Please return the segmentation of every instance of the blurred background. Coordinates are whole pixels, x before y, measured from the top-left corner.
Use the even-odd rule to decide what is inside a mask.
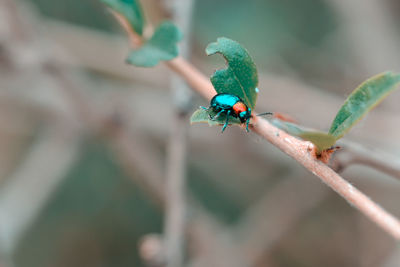
[[[153,69],[139,68],[123,64],[129,49],[128,40],[111,15],[99,0],[0,0],[0,267],[135,266],[164,266],[167,247],[163,241],[168,202],[175,200],[185,220],[184,266],[377,266],[400,267],[400,249],[391,238],[289,157],[262,139],[237,127],[229,127],[223,135],[218,127],[209,127],[204,124],[189,125],[189,115],[200,105],[209,105],[198,96],[190,94],[163,64]],[[184,45],[190,60],[208,76],[224,64],[220,56],[207,57],[203,49],[221,35],[236,40],[246,47],[256,62],[260,75],[258,111],[283,112],[303,125],[326,131],[346,96],[360,83],[371,76],[387,70],[400,71],[400,3],[395,0],[200,0],[185,8],[171,8],[171,1],[141,0],[148,21],[152,26],[167,18],[176,20],[185,31]],[[399,167],[400,149],[400,92],[394,92],[347,135],[345,139],[387,155],[391,163]],[[352,165],[342,173],[345,178],[396,216],[400,216],[400,182],[394,178],[365,165]],[[179,176],[176,195],[166,179]]]

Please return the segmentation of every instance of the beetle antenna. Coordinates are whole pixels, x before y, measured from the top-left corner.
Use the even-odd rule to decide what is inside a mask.
[[[271,115],[273,115],[273,113],[271,112],[264,112],[266,113],[262,113],[255,115],[258,116]]]

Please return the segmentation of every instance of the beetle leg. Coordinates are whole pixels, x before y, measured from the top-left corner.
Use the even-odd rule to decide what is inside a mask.
[[[229,118],[231,111],[232,110],[229,110],[226,115],[226,121],[222,129],[221,133],[223,133],[227,126],[228,126]]]
[[[203,106],[200,106],[200,108],[206,111],[209,111],[210,109],[210,107],[207,108]],[[209,120],[213,120],[212,116],[209,114],[208,115]]]
[[[246,124],[246,131],[249,132],[249,127],[248,129],[249,126],[250,118],[248,118]]]
[[[211,120],[214,120],[220,116],[225,110],[222,109],[222,110],[217,113],[214,117],[209,116]]]

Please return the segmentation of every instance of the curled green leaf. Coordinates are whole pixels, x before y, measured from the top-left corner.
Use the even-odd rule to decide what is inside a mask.
[[[369,79],[356,88],[347,99],[337,114],[328,132],[338,140],[346,133],[372,109],[382,101],[388,94],[394,90],[400,81],[400,75],[389,72],[385,72]]]
[[[297,136],[304,140],[312,142],[317,148],[318,152],[331,148],[336,142],[336,138],[333,136],[327,133],[319,131],[308,129],[293,123],[283,121],[275,119],[271,121],[275,126],[283,130],[292,135]]]
[[[115,11],[119,13],[125,17],[129,22],[137,34],[141,35],[143,34],[143,30],[144,24],[145,23],[142,9],[140,4],[138,0],[101,0],[101,1]]]
[[[228,68],[219,70],[217,70],[211,78],[211,81],[215,89],[219,93],[226,93],[233,94],[241,98],[247,106],[254,110],[256,104],[258,89],[257,90],[258,80],[258,76],[256,66],[249,54],[240,44],[227,38],[222,37],[217,39],[217,42],[209,44],[206,50],[207,55],[212,55],[218,53],[222,54],[228,64]]]
[[[318,131],[304,131],[297,136],[301,137],[304,141],[305,140],[312,142],[317,148],[317,152],[321,152],[330,148],[336,143],[336,138],[333,136],[327,133]]]
[[[200,108],[193,113],[190,119],[190,124],[197,123],[207,123],[211,126],[218,125],[222,125],[225,123],[226,119],[226,114],[222,114],[217,118],[214,120],[210,120],[210,116],[215,116],[216,114],[214,111],[210,110],[205,110],[201,108]],[[230,115],[228,122],[230,125],[235,124],[241,124],[240,120],[231,116]]]
[[[178,55],[178,51],[177,42],[182,39],[182,35],[178,28],[174,24],[170,22],[164,22],[158,27],[151,38],[138,49],[131,52],[130,53],[126,61],[130,64],[142,67],[152,67],[156,65],[161,61],[166,61],[170,60],[174,58]]]

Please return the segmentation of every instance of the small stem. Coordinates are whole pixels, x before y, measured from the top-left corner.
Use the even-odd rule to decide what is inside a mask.
[[[189,86],[195,90],[204,98],[210,101],[216,93],[215,89],[209,80],[195,67],[183,58],[179,56],[174,59],[170,61],[165,62],[168,67],[183,78],[189,85]]]
[[[116,19],[118,22],[126,32],[129,38],[130,43],[132,47],[132,48],[136,48],[142,45],[143,41],[140,35],[137,34],[130,25],[130,24],[126,18],[122,15],[121,14],[110,9],[109,9],[112,14]]]

